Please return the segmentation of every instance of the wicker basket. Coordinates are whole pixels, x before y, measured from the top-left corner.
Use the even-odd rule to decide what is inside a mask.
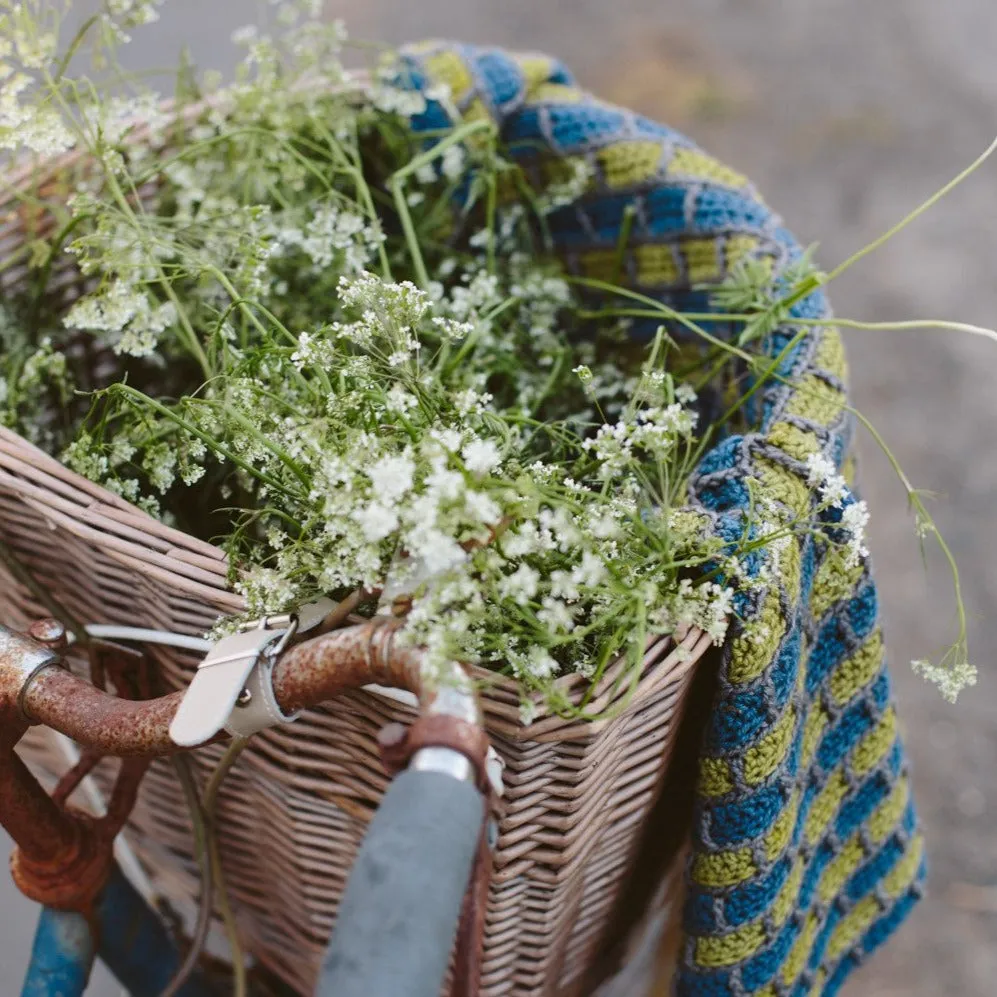
[[[569,722],[540,713],[529,727],[520,723],[518,694],[508,681],[491,682],[483,698],[489,733],[505,764],[505,798],[487,912],[481,997],[542,997],[591,991],[595,958],[609,940],[626,950],[618,906],[638,853],[647,818],[659,796],[694,667],[710,642],[696,630],[675,647],[665,639],[649,645],[635,693],[617,717],[597,723]],[[309,994],[354,854],[387,782],[376,747],[376,733],[385,722],[412,718],[408,706],[374,692],[357,691],[304,714],[296,723],[258,735],[226,781],[219,804],[219,832],[225,870],[246,946],[253,956],[296,991]],[[84,622],[129,624],[200,635],[221,615],[241,610],[241,601],[226,586],[226,564],[221,550],[164,526],[119,498],[74,474],[11,432],[0,429],[0,535],[39,584]],[[183,911],[195,905],[199,887],[184,799],[170,765],[157,761],[147,776],[127,833],[157,893]],[[52,223],[49,214],[9,196],[0,202],[0,259],[11,261]],[[48,611],[0,565],[0,621],[18,628]],[[31,171],[11,179],[44,198],[61,199],[67,193],[66,173],[83,167],[72,155],[52,165],[41,180]],[[164,687],[181,690],[189,682],[198,659],[182,652],[151,648]],[[65,767],[64,758],[37,728],[21,744],[26,759],[48,779]],[[642,922],[654,933],[676,915],[674,897],[668,885],[651,892],[658,917]],[[81,292],[80,277],[67,267],[52,278],[67,303]],[[600,683],[594,706],[611,705],[620,663]],[[28,272],[15,264],[0,274],[0,286],[10,288]],[[194,753],[203,774],[219,760],[218,747]],[[568,694],[581,696],[583,682],[564,680]]]

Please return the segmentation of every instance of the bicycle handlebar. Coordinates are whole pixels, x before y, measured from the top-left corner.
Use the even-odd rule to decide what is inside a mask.
[[[483,798],[472,784],[438,772],[407,769],[393,780],[370,824],[351,871],[315,991],[316,997],[440,997],[463,904],[485,815]]]
[[[417,648],[392,645],[393,628],[381,617],[293,645],[281,655],[273,670],[274,696],[286,715],[336,697],[343,691],[370,684],[406,689],[416,695],[425,710],[437,692],[423,681],[421,652]],[[144,756],[169,754],[180,750],[169,737],[169,726],[184,693],[178,692],[151,700],[137,701],[118,699],[59,667],[48,667],[38,672],[18,695],[21,708],[31,721],[53,727],[88,749],[113,756]],[[476,713],[463,718],[475,723],[481,720]]]
[[[272,669],[273,697],[286,715],[328,700],[345,690],[371,684],[406,689],[420,699],[422,742],[412,741],[413,766],[394,779],[369,827],[350,877],[319,982],[318,997],[438,997],[445,978],[463,900],[487,813],[485,799],[471,779],[483,780],[484,739],[480,706],[465,670],[454,662],[450,676],[426,671],[421,649],[391,641],[400,621],[384,616],[293,645],[282,652]],[[105,878],[111,853],[108,842],[88,823],[60,807],[36,783],[12,750],[29,723],[45,723],[96,755],[133,756],[139,778],[147,757],[181,750],[168,735],[183,692],[143,701],[120,699],[67,672],[44,646],[5,629],[8,639],[0,642],[0,808],[4,825],[20,846],[16,880],[25,893],[48,904],[53,883],[78,882],[81,870],[90,876],[71,896],[84,909]],[[125,779],[122,800],[138,784]]]

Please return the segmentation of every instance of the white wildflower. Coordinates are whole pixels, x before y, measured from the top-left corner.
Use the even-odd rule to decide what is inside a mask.
[[[609,508],[596,511],[588,523],[587,529],[597,540],[611,540],[621,534],[622,528],[618,519]]]
[[[489,496],[481,492],[469,490],[464,493],[465,508],[469,516],[474,520],[490,526],[496,524],[502,517],[501,507]]]
[[[502,300],[497,276],[481,269],[472,276],[464,275],[467,282],[466,286],[457,286],[452,289],[448,303],[450,312],[453,317],[460,320],[467,320],[496,307]],[[514,287],[511,291],[515,294]]]
[[[863,558],[868,557],[869,552],[865,545],[865,530],[870,518],[867,503],[863,500],[853,502],[844,508],[841,519],[842,526],[849,532],[846,555],[846,566],[851,567],[857,566]]]
[[[155,308],[148,307],[148,299],[145,299],[145,306],[137,312],[122,332],[120,339],[114,346],[115,352],[136,357],[144,357],[153,355],[163,332],[173,326],[177,319],[177,311],[172,301],[165,302]]]
[[[414,90],[407,90],[385,85],[371,88],[370,97],[374,107],[387,114],[396,114],[402,117],[413,117],[424,113],[426,109],[426,100],[422,93]]]
[[[545,508],[541,510],[538,517],[541,527],[549,531],[558,548],[565,553],[570,552],[582,542],[583,536],[571,512],[562,505],[555,509]]]
[[[409,455],[404,454],[396,456],[386,456],[377,461],[365,472],[371,481],[374,493],[378,499],[388,505],[394,504],[412,488],[415,464]]]
[[[808,471],[808,486],[817,488],[823,502],[830,507],[840,508],[847,493],[847,485],[842,476],[838,474],[832,461],[820,453],[809,454],[806,462]]]
[[[527,521],[521,525],[518,530],[509,532],[502,536],[500,543],[503,553],[508,557],[513,559],[522,558],[539,550],[539,542],[537,524],[531,521]]]
[[[586,192],[594,175],[593,167],[584,159],[575,157],[562,160],[567,169],[567,175],[562,179],[550,184],[537,199],[537,206],[542,214],[548,214],[561,207],[574,203]]]
[[[157,8],[163,4],[166,0],[107,0],[108,12],[128,26],[140,26],[153,23],[159,19],[159,12]]]
[[[443,175],[452,181],[459,180],[465,170],[466,155],[463,148],[457,143],[448,147],[443,153],[440,167]]]
[[[501,461],[501,454],[498,447],[494,441],[475,439],[466,444],[461,451],[467,469],[474,474],[485,475],[497,467]]]
[[[733,591],[714,582],[705,582],[696,586],[688,579],[682,579],[676,592],[670,595],[666,603],[652,614],[656,624],[666,630],[673,629],[681,625],[696,626],[708,634],[716,645],[722,644],[728,628],[732,609]]]
[[[455,540],[438,529],[413,531],[408,545],[412,553],[419,558],[430,575],[440,574],[455,567],[463,562],[467,556],[465,551]]]
[[[149,311],[149,302],[144,292],[135,288],[121,280],[115,280],[104,291],[85,296],[75,303],[63,319],[63,323],[67,328],[94,331],[121,332],[139,311]]]
[[[538,715],[539,711],[538,704],[534,701],[529,699],[525,699],[520,702],[519,714],[520,722],[525,726],[532,724]]]
[[[399,524],[398,516],[393,510],[378,502],[373,502],[353,512],[353,518],[360,526],[366,540],[372,543],[376,543],[382,540],[396,530]]]
[[[436,180],[437,174],[435,165],[432,161],[423,163],[415,170],[414,175],[416,182],[425,185],[433,184]]]
[[[682,404],[688,406],[693,404],[697,399],[697,395],[694,389],[687,383],[681,383],[675,389],[675,398]]]
[[[572,578],[576,583],[588,587],[594,587],[601,584],[607,577],[608,573],[604,562],[601,557],[591,551],[587,550],[583,552],[581,563],[572,570]]]
[[[451,453],[456,453],[461,446],[463,435],[460,431],[450,428],[443,429],[435,429],[431,431],[430,436],[435,440],[446,450]]]
[[[427,497],[435,502],[456,500],[464,491],[466,485],[464,477],[458,472],[447,468],[441,460],[435,464],[431,473],[426,477]]]
[[[130,502],[139,502],[141,489],[139,481],[134,478],[121,479],[117,478],[113,478],[106,481],[104,485],[108,490]]]
[[[502,578],[498,585],[499,594],[504,598],[510,598],[519,605],[524,606],[536,595],[540,578],[539,572],[528,565],[522,563],[515,572]]]
[[[443,338],[453,341],[457,341],[465,338],[474,331],[474,325],[469,322],[460,321],[444,317],[434,317],[431,322],[439,331]]]
[[[569,632],[575,628],[575,623],[571,609],[564,601],[551,597],[545,597],[542,602],[543,608],[537,612],[537,617],[554,633]]]
[[[46,381],[57,381],[64,377],[66,370],[66,358],[61,352],[56,352],[49,337],[44,337],[39,341],[38,348],[25,360],[17,381],[17,387],[21,392],[39,387]]]
[[[147,448],[142,464],[148,475],[151,484],[163,495],[172,485],[175,479],[177,463],[177,454],[174,448],[165,442],[156,444]]]
[[[560,670],[560,664],[546,651],[540,647],[533,647],[529,653],[528,658],[528,671],[531,677],[541,680],[550,678]]]
[[[571,572],[558,569],[551,573],[551,594],[556,597],[565,599],[569,601],[576,601],[579,597],[578,581]]]
[[[559,476],[560,470],[555,466],[538,460],[531,463],[527,469],[532,478],[539,484],[550,484]]]
[[[103,481],[111,468],[107,455],[97,448],[92,437],[89,433],[83,432],[63,451],[61,458],[62,462],[78,473],[94,481]]]
[[[468,240],[468,245],[473,248],[480,249],[487,247],[493,239],[493,232],[487,228],[483,228],[472,234]]]
[[[944,698],[950,702],[955,703],[960,692],[965,688],[975,686],[978,678],[977,669],[967,662],[960,662],[949,667],[936,665],[926,660],[912,660],[911,665],[915,673],[938,687]]]
[[[425,89],[425,95],[428,100],[436,102],[446,102],[450,100],[452,96],[452,91],[450,86],[444,82],[436,82]]]
[[[13,27],[11,38],[14,48],[16,48],[18,61],[25,69],[40,70],[57,55],[57,39],[55,34],[41,30],[41,26],[36,24],[36,30],[26,30],[21,27]]]
[[[377,222],[370,223],[359,214],[344,210],[334,204],[324,204],[319,206],[299,237],[295,229],[283,229],[281,235],[282,244],[288,246],[298,245],[309,257],[318,269],[328,269],[337,259],[341,259],[346,273],[360,274],[384,240],[384,236]]]
[[[412,394],[399,384],[395,384],[388,392],[386,398],[386,406],[389,411],[398,414],[403,414],[412,410],[417,407],[418,403],[417,399]]]
[[[13,73],[0,84],[0,149],[15,151],[24,148],[43,156],[54,156],[71,149],[76,143],[75,137],[53,106],[36,100],[32,102],[21,102],[21,95],[31,88],[31,79],[24,73]]]
[[[561,667],[545,648],[538,646],[533,646],[525,654],[519,653],[510,653],[510,662],[516,672],[526,678],[541,681],[551,678]]]
[[[472,388],[468,388],[458,393],[454,398],[455,407],[461,416],[476,415],[484,412],[492,400],[492,396],[487,393],[481,393]]]
[[[249,570],[236,584],[236,588],[246,599],[248,613],[261,616],[285,611],[296,602],[296,593],[293,584],[278,571],[257,566]]]

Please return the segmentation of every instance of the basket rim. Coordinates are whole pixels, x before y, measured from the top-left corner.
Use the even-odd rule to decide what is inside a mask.
[[[245,600],[230,588],[228,556],[220,548],[167,525],[102,486],[83,477],[8,428],[0,426],[0,487],[43,517],[51,529],[64,529],[131,569],[147,574],[206,603],[221,616],[245,611]],[[604,673],[585,706],[588,714],[607,714],[600,717],[565,717],[549,711],[540,692],[522,693],[516,680],[474,664],[469,672],[479,684],[490,731],[517,741],[564,740],[592,736],[622,712],[629,712],[664,684],[678,682],[713,643],[708,635],[693,627],[675,634],[649,639],[637,676],[631,682],[623,681],[627,662],[619,657]],[[558,677],[553,686],[577,707],[591,686],[585,677],[575,674]],[[520,712],[524,698],[536,711],[531,723],[524,723]]]

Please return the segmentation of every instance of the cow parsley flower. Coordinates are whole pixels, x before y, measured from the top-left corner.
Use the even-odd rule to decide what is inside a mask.
[[[848,567],[856,567],[862,559],[868,557],[869,552],[865,545],[865,530],[870,517],[866,501],[851,501],[842,511],[841,524],[849,533],[846,550],[846,556],[845,560]]]
[[[950,666],[936,665],[926,660],[911,660],[913,671],[929,682],[937,686],[945,699],[951,703],[955,703],[960,692],[967,687],[971,687],[977,685],[978,675],[976,667],[964,661]]]
[[[112,282],[104,291],[85,296],[75,303],[63,319],[66,328],[90,331],[121,332],[139,312],[149,310],[149,304],[145,293],[119,279]]]
[[[423,94],[418,91],[402,89],[391,85],[381,85],[371,88],[370,95],[373,106],[378,110],[388,114],[392,114],[407,118],[415,117],[425,112],[426,108],[426,100]]]
[[[366,540],[373,543],[379,542],[388,536],[398,528],[399,522],[398,516],[392,509],[385,505],[377,502],[373,502],[353,512],[353,517],[360,526]]]
[[[45,101],[30,99],[31,78],[24,73],[14,72],[4,80],[0,75],[0,149],[16,151],[24,148],[45,157],[56,156],[73,148],[76,143],[76,136],[53,106]]]
[[[540,579],[540,575],[538,571],[526,564],[521,564],[512,574],[505,576],[499,581],[498,588],[499,594],[504,598],[510,598],[519,605],[524,606],[537,594]]]
[[[481,475],[487,474],[498,466],[501,461],[501,454],[497,445],[491,440],[476,439],[471,441],[464,446],[461,452],[467,469],[474,474]]]
[[[153,23],[159,19],[159,12],[157,8],[163,4],[166,0],[107,0],[108,13],[128,26],[140,26]]]
[[[459,180],[464,174],[466,167],[466,155],[464,150],[459,144],[453,144],[444,151],[441,161],[440,167],[444,176],[451,180]]]
[[[394,504],[412,488],[415,464],[409,455],[404,454],[395,456],[385,456],[373,464],[366,472],[371,482],[374,493],[380,501],[390,506]]]
[[[837,473],[835,466],[827,457],[819,453],[814,453],[807,456],[808,486],[817,488],[823,503],[831,507],[840,508],[848,492],[847,485],[843,477]]]

